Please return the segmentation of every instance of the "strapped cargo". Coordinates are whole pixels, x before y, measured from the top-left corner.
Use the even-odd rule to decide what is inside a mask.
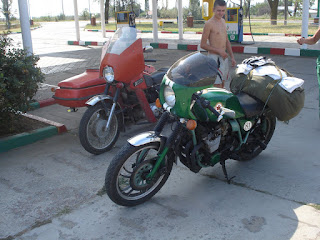
[[[301,86],[304,80],[300,79],[294,78],[290,73],[283,69],[279,69],[274,62],[269,59],[267,61],[265,57],[253,57],[245,60],[238,66],[235,77],[231,80],[230,87],[231,92],[237,94],[242,91],[264,102],[272,111],[277,118],[281,121],[287,121],[299,114],[304,105],[305,94],[304,90]]]

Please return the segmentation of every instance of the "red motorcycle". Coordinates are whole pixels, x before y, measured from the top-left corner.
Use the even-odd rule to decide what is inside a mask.
[[[155,122],[161,114],[155,104],[162,79],[168,69],[163,68],[157,71],[153,66],[147,65],[145,63],[143,52],[148,52],[152,51],[152,47],[147,47],[143,49],[141,37],[137,39],[136,28],[124,27],[116,31],[113,37],[104,45],[99,70],[87,70],[82,74],[63,81],[58,84],[59,88],[55,90],[55,95],[53,96],[60,105],[75,108],[86,106],[88,107],[81,120],[79,128],[79,136],[82,146],[89,152],[95,154],[100,154],[111,149],[117,140],[120,132],[125,129],[125,123],[127,119],[131,120],[136,123],[139,120],[146,117],[149,122]]]

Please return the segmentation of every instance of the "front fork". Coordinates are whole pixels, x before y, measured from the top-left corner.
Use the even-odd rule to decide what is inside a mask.
[[[147,179],[152,180],[155,175],[158,171],[161,165],[162,165],[169,150],[172,146],[179,135],[181,130],[183,126],[178,120],[177,123],[171,134],[163,146],[160,145],[159,153],[158,154],[158,158],[151,172],[147,175]],[[168,112],[164,112],[158,122],[154,129],[154,132],[158,135],[160,134],[164,127],[170,116]]]
[[[110,126],[111,121],[114,113],[120,93],[120,90],[125,86],[121,83],[118,83],[116,86],[116,91],[114,97],[112,99],[113,103],[110,111],[106,126],[106,128],[107,130]],[[107,95],[108,95],[109,87],[111,85],[107,85],[104,93]],[[107,107],[104,101],[102,101],[102,103],[106,112],[108,111]]]

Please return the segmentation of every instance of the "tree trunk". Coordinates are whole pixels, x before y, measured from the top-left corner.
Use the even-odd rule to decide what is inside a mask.
[[[271,25],[277,25],[277,18],[278,8],[279,0],[268,0],[269,5],[271,10],[270,21],[271,19]]]
[[[298,4],[297,0],[294,5],[294,17],[296,17],[298,5]]]
[[[9,29],[11,28],[10,17],[10,9],[9,11],[11,3],[10,4],[9,0],[3,0],[2,3],[3,3],[3,7],[2,11],[4,16],[5,16],[6,22],[6,28]]]
[[[105,23],[108,24],[109,14],[109,10],[110,0],[105,0]]]
[[[245,14],[245,18],[248,18],[248,16],[250,9],[249,11],[250,5],[250,0],[245,0],[247,1],[244,1]]]

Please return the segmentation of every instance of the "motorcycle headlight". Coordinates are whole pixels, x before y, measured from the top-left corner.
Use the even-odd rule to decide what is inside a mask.
[[[105,80],[109,83],[112,83],[114,80],[114,72],[112,67],[108,66],[104,68],[103,72],[103,76]]]
[[[164,95],[165,101],[170,107],[174,107],[176,98],[175,95],[174,91],[173,91],[172,87],[167,85],[166,87],[165,85],[164,91]]]

